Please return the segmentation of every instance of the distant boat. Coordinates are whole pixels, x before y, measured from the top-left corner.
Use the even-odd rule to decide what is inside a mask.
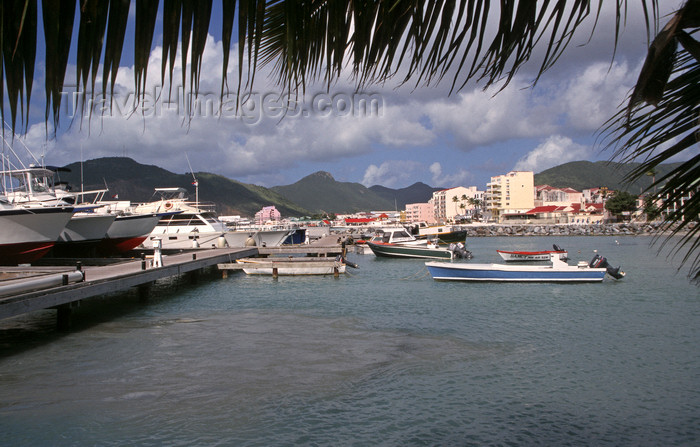
[[[426,262],[426,266],[434,280],[475,281],[520,282],[601,282],[607,274],[616,279],[624,277],[625,273],[618,268],[612,268],[603,257],[596,255],[590,263],[582,261],[572,267],[563,261],[555,254],[550,254],[551,265],[519,265],[452,263],[438,262]]]
[[[437,226],[432,226],[420,227],[418,230],[419,237],[435,238],[444,243],[450,243],[465,242],[467,235],[467,230],[459,227],[448,225],[439,225]]]
[[[528,261],[549,261],[551,253],[552,254],[558,255],[561,260],[568,260],[568,252],[562,249],[554,243],[553,250],[533,251],[513,251],[497,250],[498,254],[507,262]]]
[[[471,258],[471,253],[462,246],[460,250],[453,244],[451,248],[441,247],[436,244],[416,245],[408,245],[370,241],[366,244],[377,257],[412,258],[442,259]]]

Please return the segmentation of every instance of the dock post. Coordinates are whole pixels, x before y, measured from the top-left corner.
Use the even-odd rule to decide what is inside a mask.
[[[137,286],[138,290],[139,301],[142,302],[147,302],[149,298],[150,286],[151,283],[146,283]]]
[[[277,278],[278,276],[278,269],[277,267],[273,267],[272,272],[272,274],[273,278]]]
[[[227,279],[228,275],[228,270],[226,269],[222,269],[222,279]]]
[[[69,303],[60,305],[56,307],[57,313],[57,329],[60,331],[66,331],[70,329],[72,324],[72,309],[79,306],[80,301]]]
[[[337,266],[334,266],[333,269],[334,273],[334,277],[338,278],[339,276],[339,270]]]

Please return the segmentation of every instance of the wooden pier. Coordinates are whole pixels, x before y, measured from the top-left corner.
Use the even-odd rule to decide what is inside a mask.
[[[40,310],[51,308],[57,309],[58,328],[66,328],[70,326],[71,309],[84,299],[121,291],[134,287],[146,287],[159,279],[197,272],[221,263],[235,262],[236,259],[258,255],[258,249],[254,247],[197,250],[163,256],[162,265],[154,267],[154,259],[135,259],[108,265],[67,267],[54,266],[20,267],[3,267],[0,276],[7,280],[0,282],[0,320]],[[34,290],[28,290],[35,286],[41,288]]]

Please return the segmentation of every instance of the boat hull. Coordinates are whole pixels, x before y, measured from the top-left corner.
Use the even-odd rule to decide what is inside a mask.
[[[368,242],[368,246],[376,256],[381,257],[408,258],[439,259],[452,259],[453,254],[450,250],[442,248],[430,248],[426,246],[405,245]]]
[[[44,256],[54,245],[60,233],[69,221],[73,214],[73,208],[59,208],[48,207],[44,208],[19,208],[0,211],[0,255],[0,265],[13,265],[32,262]]]
[[[564,251],[511,251],[497,250],[498,253],[504,261],[509,262],[536,261],[549,261],[552,254],[558,255],[559,259],[566,260],[568,256],[568,252]]]
[[[137,215],[118,216],[114,221],[108,230],[107,235],[100,243],[99,251],[103,254],[117,254],[126,252],[134,249],[146,240],[148,236],[159,221],[158,215],[152,214]]]
[[[426,265],[433,279],[440,281],[488,281],[511,282],[599,282],[603,280],[606,274],[606,269],[572,266],[565,268],[554,268],[550,266],[514,266],[495,264],[460,264],[433,262],[427,262]]]

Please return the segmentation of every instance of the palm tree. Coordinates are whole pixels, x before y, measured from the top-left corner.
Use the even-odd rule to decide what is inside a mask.
[[[596,26],[604,1],[576,0],[554,2],[531,0],[362,0],[358,1],[302,0],[222,0],[222,94],[228,88],[227,73],[235,17],[238,31],[238,90],[252,88],[258,68],[269,65],[282,90],[302,94],[309,83],[321,80],[329,86],[350,67],[358,88],[386,81],[400,73],[399,82],[420,85],[449,82],[454,93],[473,80],[481,80],[487,88],[497,82],[506,85],[539,46],[543,55],[537,79],[558,60],[576,32],[585,24]],[[647,58],[626,108],[610,119],[602,133],[614,157],[622,161],[642,160],[641,166],[629,175],[632,181],[672,157],[698,144],[698,88],[700,77],[700,43],[693,37],[700,27],[700,0],[686,0],[652,41]],[[123,48],[130,0],[53,0],[40,3],[45,35],[46,121],[57,124],[74,22],[78,11],[77,74],[78,90],[93,92],[101,61],[104,94],[113,88]],[[2,66],[0,81],[6,89],[13,133],[18,115],[27,126],[37,47],[38,0],[4,0],[0,6]],[[163,46],[161,78],[173,74],[178,41],[181,47],[183,85],[189,72],[189,91],[197,93],[201,60],[212,14],[212,0],[163,0]],[[660,195],[669,204],[689,196],[673,219],[673,234],[686,230],[677,249],[689,248],[682,261],[691,261],[691,276],[700,281],[700,225],[696,225],[700,211],[700,156],[695,156],[659,180]],[[136,98],[143,94],[159,3],[151,0],[135,0],[134,52]],[[648,32],[656,31],[659,20],[659,0],[641,0]],[[617,0],[613,49],[626,19],[627,0]],[[0,87],[0,104],[5,99]]]
[[[455,205],[455,215],[459,214],[458,213],[457,210],[459,199],[456,195],[452,197],[452,201]]]

